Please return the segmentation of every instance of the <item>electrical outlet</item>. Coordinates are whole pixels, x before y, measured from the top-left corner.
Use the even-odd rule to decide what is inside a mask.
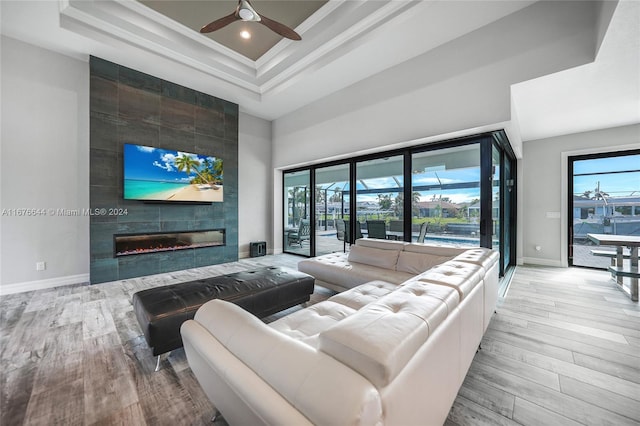
[[[36,263],[36,271],[42,271],[46,270],[46,262],[42,261]]]

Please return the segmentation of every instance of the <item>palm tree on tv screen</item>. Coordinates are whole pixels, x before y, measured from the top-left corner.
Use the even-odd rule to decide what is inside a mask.
[[[190,175],[192,171],[199,173],[197,169],[200,165],[200,162],[196,159],[184,153],[175,159],[175,164],[179,171],[183,171]]]
[[[182,153],[175,161],[175,164],[178,169],[190,175],[192,171],[196,173],[197,177],[191,180],[191,184],[200,184],[209,185],[214,189],[218,189],[217,183],[222,183],[222,159],[217,159],[213,162],[208,158],[202,163],[196,158],[187,154]],[[200,166],[204,166],[204,171],[199,170]]]

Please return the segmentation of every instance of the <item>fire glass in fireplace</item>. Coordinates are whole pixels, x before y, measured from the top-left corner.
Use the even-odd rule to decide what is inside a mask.
[[[140,234],[122,234],[114,236],[115,257],[148,253],[153,253],[207,247],[225,245],[225,229],[213,229],[215,230],[193,231],[162,233]]]

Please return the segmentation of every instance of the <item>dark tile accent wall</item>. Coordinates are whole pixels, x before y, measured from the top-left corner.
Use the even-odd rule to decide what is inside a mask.
[[[238,105],[95,57],[90,57],[90,205],[91,209],[108,208],[126,209],[128,214],[115,216],[90,216],[90,282],[97,283],[235,261],[238,257]],[[221,157],[224,163],[224,202],[202,205],[151,204],[123,199],[123,143],[130,143]],[[226,228],[226,245],[222,246],[118,258],[114,258],[114,234],[215,229]]]

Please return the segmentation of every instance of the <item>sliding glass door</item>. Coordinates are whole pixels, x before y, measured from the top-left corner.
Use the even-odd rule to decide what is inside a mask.
[[[310,170],[304,170],[284,174],[284,220],[283,251],[307,256],[311,256],[311,195]]]
[[[315,168],[315,254],[319,255],[346,250],[347,242],[345,238],[345,220],[348,224],[350,209],[350,164],[340,164],[332,166]]]
[[[587,237],[587,233],[621,235],[640,235],[640,150],[569,157],[569,216],[569,265],[606,269],[610,264],[610,258],[593,255],[593,249],[615,251],[615,247],[594,247]]]

